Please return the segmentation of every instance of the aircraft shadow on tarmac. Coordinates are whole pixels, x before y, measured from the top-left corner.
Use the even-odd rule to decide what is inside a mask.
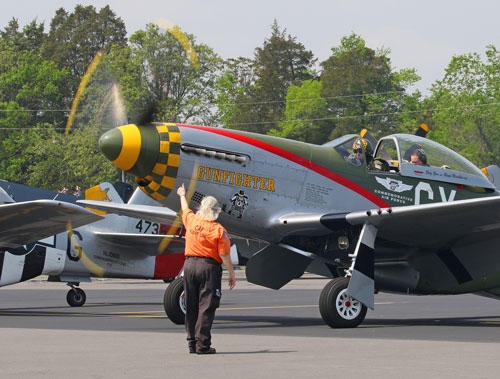
[[[248,351],[237,351],[239,352],[231,351],[226,352],[224,351],[218,351],[218,354],[231,355],[237,355],[258,354],[276,354],[291,353],[295,353],[298,351],[296,350],[286,350],[284,351],[272,350],[264,349],[266,350]]]
[[[402,319],[366,319],[363,325],[359,327],[364,329],[369,328],[396,327],[419,326],[451,326],[455,327],[459,326],[468,327],[493,327],[498,328],[500,325],[500,315],[493,316],[489,315],[490,316],[459,317],[435,318],[424,318]]]
[[[498,328],[500,325],[500,315],[495,316],[456,317],[442,318],[424,318],[402,319],[366,319],[362,325],[355,329],[347,329],[350,330],[363,330],[375,328],[385,328],[408,327],[420,326],[463,327],[491,327]],[[326,326],[321,318],[303,317],[271,316],[251,316],[247,315],[241,316],[235,316],[217,315],[215,320],[219,322],[217,327],[221,329],[227,328],[234,329],[239,328],[243,329],[262,328],[301,327],[319,326],[324,327]],[[228,324],[221,323],[224,321],[228,322]],[[344,329],[334,329],[337,330],[346,330]]]
[[[85,312],[86,309],[93,308],[109,307],[124,306],[136,306],[139,304],[136,302],[107,302],[99,303],[95,302],[93,303],[88,303],[83,307],[77,307],[71,308],[66,305],[62,306],[40,307],[20,307],[0,308],[0,317],[5,312],[11,312],[15,311],[18,312],[41,311],[39,313],[43,313],[43,310],[74,310],[72,311],[81,310],[77,313]],[[144,303],[140,303],[141,306],[158,306],[158,302],[146,302]],[[72,312],[70,312],[63,312],[68,314]]]
[[[301,317],[273,316],[254,316],[246,315],[238,316],[216,315],[216,323],[218,328],[238,329],[265,328],[288,327],[298,327],[321,326],[325,326],[324,322],[321,318]],[[222,323],[227,321],[227,324]]]

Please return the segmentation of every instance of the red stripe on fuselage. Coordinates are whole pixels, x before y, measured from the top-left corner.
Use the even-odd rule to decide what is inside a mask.
[[[262,141],[257,140],[250,137],[231,132],[225,129],[214,128],[199,126],[178,124],[177,126],[197,129],[217,134],[246,143],[264,150],[298,164],[311,170],[357,193],[378,206],[383,208],[390,207],[390,205],[369,191],[357,184],[321,166],[313,162],[288,151]]]

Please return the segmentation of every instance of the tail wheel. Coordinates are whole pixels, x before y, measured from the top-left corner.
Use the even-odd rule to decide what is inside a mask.
[[[182,278],[177,278],[169,284],[165,292],[164,297],[164,305],[165,311],[169,319],[174,323],[180,325],[185,323],[185,315],[186,311],[184,295],[184,284]]]
[[[321,293],[319,305],[322,318],[331,328],[353,328],[358,326],[364,319],[366,315],[367,309],[363,304],[347,294],[347,290],[349,278],[340,277],[332,280],[324,287]]]
[[[76,287],[69,290],[66,297],[68,304],[72,307],[79,307],[85,304],[86,299],[86,295],[84,291],[80,288],[76,288]]]

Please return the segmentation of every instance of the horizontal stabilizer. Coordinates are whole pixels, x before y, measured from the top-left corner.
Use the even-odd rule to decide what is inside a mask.
[[[184,253],[184,248],[185,246],[184,239],[177,236],[173,236],[149,234],[114,233],[95,232],[95,236],[102,242],[121,247],[128,250],[133,250],[139,253],[151,256],[155,256],[159,255],[158,249],[159,245],[164,239],[169,238],[170,240],[168,247],[162,254],[175,254]]]
[[[278,290],[293,279],[300,277],[311,262],[311,254],[288,248],[283,245],[270,244],[259,252],[252,256],[247,263],[245,272],[248,282],[269,288]]]
[[[92,212],[74,204],[51,200],[38,200],[32,201],[0,205],[0,250],[4,250],[16,248],[45,238],[66,231],[68,222],[75,228],[102,219],[102,217]]]
[[[122,204],[117,204],[112,202],[96,201],[80,200],[76,202],[83,206],[111,213],[134,218],[139,218],[162,223],[173,222],[176,218],[177,214],[168,208],[162,207],[142,205]]]

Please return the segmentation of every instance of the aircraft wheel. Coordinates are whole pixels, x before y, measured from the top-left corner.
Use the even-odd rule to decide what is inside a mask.
[[[86,299],[86,295],[85,293],[82,289],[78,288],[73,288],[68,291],[67,296],[66,298],[69,305],[73,307],[79,307],[85,304]]]
[[[176,278],[173,282],[169,284],[165,292],[164,297],[164,305],[165,311],[169,319],[174,323],[180,325],[185,323],[185,315],[186,311],[184,295],[183,278]]]
[[[324,287],[321,293],[319,305],[322,318],[331,328],[353,328],[358,326],[364,319],[366,315],[367,309],[364,305],[347,294],[347,290],[349,279],[344,277],[339,277],[332,280]]]

